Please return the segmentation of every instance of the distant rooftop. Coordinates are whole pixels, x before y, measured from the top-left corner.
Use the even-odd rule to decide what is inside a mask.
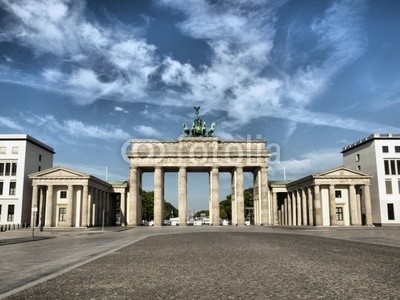
[[[387,134],[383,134],[375,133],[376,134],[371,134],[371,135],[360,140],[352,144],[343,147],[341,153],[343,153],[351,149],[361,145],[369,141],[371,141],[377,139],[400,139],[400,134],[390,134],[392,133]]]
[[[0,134],[0,141],[2,140],[6,141],[21,140],[25,140],[32,143],[39,147],[43,148],[43,149],[48,151],[54,154],[55,152],[53,148],[28,135],[26,134]]]

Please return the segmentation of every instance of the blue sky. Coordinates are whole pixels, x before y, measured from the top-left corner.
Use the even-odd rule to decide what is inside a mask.
[[[193,106],[201,105],[202,118],[208,123],[217,122],[217,137],[229,139],[263,136],[270,144],[280,145],[280,163],[271,164],[268,175],[272,179],[282,179],[285,165],[287,178],[296,178],[341,164],[340,148],[372,133],[400,133],[398,121],[400,98],[400,1],[323,1],[319,0],[273,1],[251,0],[214,1],[166,0],[66,1],[0,0],[0,133],[28,133],[56,149],[55,165],[68,165],[103,178],[107,165],[109,179],[127,179],[128,167],[121,154],[128,140],[134,138],[174,139],[180,136],[182,122],[190,123],[193,118]],[[204,197],[208,190],[206,174],[188,178],[193,186],[198,179],[205,187],[203,193],[191,187],[192,199]],[[167,200],[175,202],[175,174],[168,174],[169,187],[166,193]],[[221,181],[221,195],[229,194],[229,178],[223,174]],[[147,173],[143,184],[150,189],[151,181]],[[246,175],[246,185],[250,185],[250,177]]]

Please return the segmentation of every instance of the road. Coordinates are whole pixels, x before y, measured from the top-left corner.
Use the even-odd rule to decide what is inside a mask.
[[[18,299],[61,299],[67,297],[71,299],[155,299],[218,298],[239,299],[246,298],[269,299],[317,298],[346,297],[352,299],[372,299],[374,295],[381,299],[395,299],[400,293],[400,228],[364,228],[348,229],[330,228],[322,229],[306,228],[234,227],[167,227],[163,228],[137,228],[121,231],[112,228],[104,232],[96,230],[50,231],[41,235],[56,238],[0,246],[3,254],[0,258],[1,298]]]

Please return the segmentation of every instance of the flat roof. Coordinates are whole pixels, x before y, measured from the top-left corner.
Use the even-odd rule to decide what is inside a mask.
[[[24,140],[29,142],[43,149],[52,153],[53,154],[55,154],[55,152],[53,148],[26,134],[0,134],[0,140],[9,141],[13,141]]]
[[[398,139],[400,140],[400,134],[394,134],[390,133],[386,134],[374,133],[356,142],[346,146],[342,148],[341,154],[349,150],[357,147],[370,141],[376,140],[377,139],[386,140],[391,139],[389,140]]]

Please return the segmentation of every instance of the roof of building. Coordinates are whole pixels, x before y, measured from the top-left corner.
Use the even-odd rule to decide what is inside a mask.
[[[53,148],[28,135],[26,134],[0,134],[0,140],[7,141],[12,141],[25,140],[43,149],[52,153],[53,154],[55,154],[55,152]]]
[[[383,134],[375,133],[356,142],[346,146],[342,148],[341,154],[349,150],[364,144],[370,141],[372,141],[378,139],[385,139],[383,140],[392,139],[399,139],[400,141],[400,134],[390,134],[392,133],[387,134]]]

